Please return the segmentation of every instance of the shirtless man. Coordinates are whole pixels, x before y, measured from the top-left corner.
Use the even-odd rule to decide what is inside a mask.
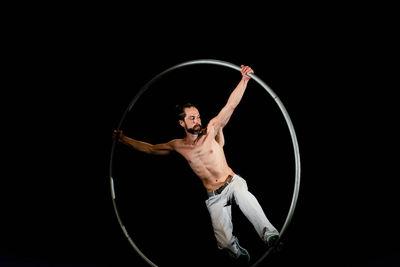
[[[201,180],[207,192],[209,198],[205,201],[209,211],[215,235],[219,249],[226,249],[233,258],[244,258],[250,262],[249,253],[239,243],[236,237],[232,235],[231,204],[236,203],[255,228],[259,236],[269,246],[273,246],[280,235],[273,225],[269,222],[257,200],[248,190],[246,181],[238,175],[228,166],[223,149],[224,143],[223,129],[228,122],[233,112],[241,100],[250,79],[247,73],[254,73],[250,67],[241,65],[241,71],[242,77],[238,85],[232,92],[226,104],[215,118],[211,119],[206,128],[202,128],[201,118],[198,109],[193,105],[188,103],[180,107],[178,112],[179,124],[184,128],[186,135],[181,139],[175,139],[169,142],[155,145],[133,139],[124,135],[122,131],[114,131],[113,138],[118,138],[118,141],[135,149],[149,154],[160,155],[167,155],[174,151],[182,155],[187,161],[194,172]]]

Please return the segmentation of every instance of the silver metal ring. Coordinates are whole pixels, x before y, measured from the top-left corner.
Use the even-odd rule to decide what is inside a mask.
[[[279,107],[285,119],[290,132],[294,151],[295,165],[295,177],[294,188],[290,207],[288,214],[280,232],[280,239],[282,238],[292,219],[295,209],[298,197],[300,185],[300,174],[301,170],[300,163],[300,154],[297,139],[293,125],[289,115],[283,104],[273,90],[254,74],[247,74],[265,89],[275,101]],[[166,74],[176,69],[192,65],[203,64],[219,65],[241,71],[240,67],[229,62],[212,59],[199,59],[185,62],[174,66],[167,69],[157,75],[144,85],[130,103],[124,113],[118,125],[117,131],[119,130],[127,114],[145,91],[157,80]],[[116,198],[114,189],[113,170],[113,159],[116,141],[117,140],[113,140],[110,156],[109,171],[111,193],[114,210],[122,230],[132,246],[142,259],[146,261],[151,266],[158,266],[145,256],[133,241],[129,235],[120,217],[115,200]],[[253,267],[257,266],[273,249],[271,246],[252,266]]]

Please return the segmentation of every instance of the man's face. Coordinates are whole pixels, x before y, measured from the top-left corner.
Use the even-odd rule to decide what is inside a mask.
[[[181,126],[184,127],[187,132],[194,134],[200,134],[201,132],[202,126],[199,112],[196,107],[191,107],[189,108],[185,108],[185,112],[186,116],[185,115],[184,121],[180,121]]]

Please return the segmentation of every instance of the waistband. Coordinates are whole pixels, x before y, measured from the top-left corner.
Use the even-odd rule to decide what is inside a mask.
[[[223,185],[217,189],[213,191],[209,192],[207,192],[208,196],[208,197],[212,197],[213,196],[218,195],[232,182],[237,175],[234,175],[230,180]]]

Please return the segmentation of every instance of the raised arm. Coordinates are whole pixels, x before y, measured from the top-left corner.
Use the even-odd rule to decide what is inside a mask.
[[[167,155],[174,151],[174,140],[171,141],[167,143],[154,145],[152,144],[136,140],[129,137],[125,136],[121,130],[117,131],[118,130],[114,130],[113,135],[113,139],[117,138],[118,141],[138,151],[143,152],[148,154],[159,155]]]
[[[226,104],[222,109],[217,116],[210,121],[209,125],[215,128],[216,135],[222,127],[223,129],[228,122],[235,109],[240,102],[247,87],[248,82],[251,78],[245,74],[251,73],[255,73],[251,68],[247,66],[241,65],[242,71],[241,69],[242,77],[239,83],[230,95]]]

